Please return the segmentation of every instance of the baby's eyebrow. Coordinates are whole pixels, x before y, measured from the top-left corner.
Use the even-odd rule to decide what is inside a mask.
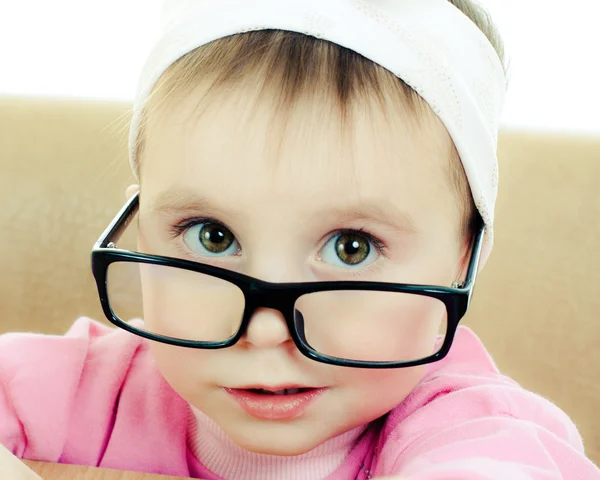
[[[214,215],[222,213],[219,209],[204,196],[194,189],[180,188],[164,190],[155,196],[151,201],[147,209],[155,213],[168,214],[179,214],[185,212],[209,212]],[[140,200],[143,202],[143,192]]]
[[[404,211],[389,203],[370,201],[366,201],[354,206],[350,208],[335,208],[327,211],[327,216],[341,223],[356,221],[361,222],[374,222],[404,233],[418,233],[419,230],[414,219],[408,212]]]

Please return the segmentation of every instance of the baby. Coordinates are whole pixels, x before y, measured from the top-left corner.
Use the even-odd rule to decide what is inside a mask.
[[[80,464],[206,479],[361,479],[390,477],[416,480],[479,479],[600,479],[600,472],[585,456],[576,426],[556,407],[500,374],[474,333],[457,325],[467,310],[477,275],[493,244],[493,213],[497,187],[496,141],[505,85],[502,44],[485,11],[469,0],[173,0],[166,5],[164,34],[152,49],[142,75],[131,128],[130,159],[139,183],[127,189],[127,202],[93,248],[92,265],[104,311],[117,330],[85,318],[79,319],[64,337],[12,334],[0,338],[0,443],[17,458]],[[125,249],[126,232],[136,232],[136,245]]]

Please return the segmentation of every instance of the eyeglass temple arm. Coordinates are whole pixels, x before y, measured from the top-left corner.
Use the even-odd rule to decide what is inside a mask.
[[[120,238],[123,233],[128,226],[136,212],[139,206],[139,192],[136,192],[126,203],[120,210],[105,230],[94,245],[94,248],[107,248],[109,243],[116,243]]]
[[[481,225],[479,231],[474,240],[473,244],[473,248],[464,284],[459,288],[466,289],[471,289],[476,279],[478,271],[482,247],[486,229],[482,220]]]

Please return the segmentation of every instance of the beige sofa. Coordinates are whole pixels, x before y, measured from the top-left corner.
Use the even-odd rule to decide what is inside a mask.
[[[504,131],[500,140],[501,183],[497,212],[497,235],[495,248],[477,286],[472,309],[465,320],[485,342],[501,369],[524,385],[556,402],[571,415],[583,434],[588,454],[600,464],[600,138]],[[89,267],[89,253],[93,243],[123,202],[125,187],[133,181],[126,158],[126,133],[129,105],[105,102],[0,98],[0,332],[25,330],[62,334],[78,315],[103,319]]]

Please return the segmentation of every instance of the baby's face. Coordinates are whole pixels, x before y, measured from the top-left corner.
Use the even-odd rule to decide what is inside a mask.
[[[271,282],[351,280],[447,285],[459,278],[467,255],[465,241],[459,231],[460,215],[459,202],[449,180],[449,136],[432,112],[418,123],[413,114],[400,108],[387,119],[358,105],[350,130],[343,132],[336,109],[325,101],[301,102],[285,123],[265,100],[255,104],[253,91],[240,89],[221,97],[212,93],[209,108],[199,111],[200,90],[173,106],[164,114],[150,119],[142,161],[138,247],[142,251],[216,265]],[[199,350],[152,344],[153,353],[165,378],[187,401],[213,418],[237,444],[251,451],[284,455],[302,454],[336,435],[378,418],[403,400],[423,377],[425,367],[383,370],[358,369],[321,364],[304,357],[293,344],[283,317],[275,310],[259,309],[251,320],[246,334],[234,347],[218,350]],[[293,418],[268,418],[250,413],[226,389],[260,385],[299,385],[322,388],[321,393]],[[398,341],[431,352],[431,333],[422,332]],[[145,306],[146,322],[161,322],[160,301]],[[176,304],[183,317],[194,301],[179,298]],[[350,231],[354,249],[345,247],[339,231]],[[178,313],[171,307],[169,322],[177,322]],[[169,295],[164,289],[150,296]],[[196,226],[187,221],[205,218]]]

